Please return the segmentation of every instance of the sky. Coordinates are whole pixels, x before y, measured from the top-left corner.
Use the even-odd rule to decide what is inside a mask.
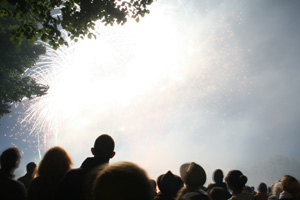
[[[212,172],[219,167],[225,174],[232,169],[240,169],[248,178],[248,184],[256,186],[261,182],[271,184],[286,174],[291,174],[300,180],[300,134],[300,108],[298,104],[300,100],[300,22],[300,1],[259,0],[247,1],[230,0],[226,1],[192,0],[163,0],[154,2],[150,9],[150,14],[141,19],[139,23],[130,21],[123,26],[105,27],[99,24],[96,29],[100,34],[96,40],[86,40],[71,44],[69,48],[63,47],[55,51],[48,49],[48,53],[42,57],[34,69],[28,73],[41,82],[50,85],[49,94],[41,98],[14,104],[11,113],[0,119],[0,152],[11,146],[17,146],[23,153],[20,168],[16,170],[16,178],[25,173],[25,165],[31,161],[39,162],[46,150],[53,146],[58,145],[66,149],[73,159],[74,167],[78,167],[85,158],[91,155],[90,150],[96,137],[104,133],[110,134],[116,141],[116,155],[110,162],[125,160],[137,163],[146,170],[150,178],[154,179],[170,170],[179,176],[179,166],[186,162],[196,162],[204,168],[207,174],[206,185],[211,182]]]

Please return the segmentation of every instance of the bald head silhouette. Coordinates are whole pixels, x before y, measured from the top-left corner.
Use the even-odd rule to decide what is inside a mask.
[[[94,147],[91,148],[92,153],[96,159],[107,160],[107,161],[115,155],[114,149],[115,145],[114,141],[112,137],[106,134],[102,134],[104,135],[101,135],[95,140]]]

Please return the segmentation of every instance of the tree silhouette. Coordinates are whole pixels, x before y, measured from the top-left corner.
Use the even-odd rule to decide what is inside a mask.
[[[45,48],[41,45],[30,45],[26,39],[20,45],[10,42],[11,35],[10,31],[17,23],[17,21],[13,19],[5,17],[1,17],[0,20],[0,84],[0,118],[5,114],[10,112],[9,110],[11,106],[9,105],[13,102],[18,102],[25,98],[32,98],[36,96],[41,96],[46,94],[48,87],[44,85],[38,84],[33,78],[24,75],[25,71],[33,66],[41,54],[45,54]]]
[[[66,1],[62,0],[24,0],[20,1],[16,0],[9,0],[5,1],[1,1],[0,8],[0,18],[2,17],[9,16],[17,19],[20,23],[13,28],[13,35],[12,40],[20,44],[24,37],[33,43],[39,39],[45,42],[48,42],[55,50],[61,45],[69,45],[61,34],[60,29],[64,29],[68,32],[71,39],[77,40],[79,38],[83,38],[86,34],[90,38],[97,36],[90,32],[90,31],[94,29],[95,21],[100,20],[106,25],[121,24],[125,24],[128,18],[133,18],[138,22],[140,18],[150,11],[146,8],[154,1],[152,0],[70,0]]]
[[[45,54],[45,48],[41,45],[35,43],[40,40],[47,43],[55,49],[62,45],[68,45],[64,37],[61,33],[62,29],[67,31],[69,39],[76,41],[86,35],[90,38],[97,36],[91,32],[94,28],[96,20],[99,20],[106,25],[123,24],[130,18],[134,19],[138,22],[140,18],[149,12],[148,7],[154,0],[57,0],[8,0],[0,2],[0,43],[1,41],[0,53],[0,119],[5,113],[9,113],[10,103],[21,101],[24,97],[31,98],[44,95],[48,91],[48,86],[39,84],[32,78],[28,76],[24,76],[24,72],[35,64],[41,54]]]

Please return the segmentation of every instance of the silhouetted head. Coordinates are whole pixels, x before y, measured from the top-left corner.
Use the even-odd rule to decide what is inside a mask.
[[[223,181],[224,176],[223,175],[223,171],[220,169],[218,169],[214,171],[213,176],[213,180],[217,183],[222,183]]]
[[[153,189],[149,179],[145,171],[137,165],[133,163],[129,162],[118,162],[110,165],[106,165],[106,167],[100,171],[95,181],[93,192],[94,200],[153,200]]]
[[[152,186],[154,193],[155,195],[157,191],[156,192],[156,187],[157,185],[155,180],[151,179],[150,178],[150,182]]]
[[[156,189],[157,184],[156,186],[156,181],[152,179],[150,179],[150,182],[154,189],[155,187]]]
[[[21,155],[19,149],[15,147],[13,147],[6,149],[1,155],[1,159],[0,157],[1,163],[1,169],[2,169],[6,171],[10,171],[14,169],[18,168],[21,157]]]
[[[184,184],[182,180],[179,176],[175,175],[170,171],[169,171],[165,174],[160,175],[157,179],[157,184],[160,191],[164,196],[172,198],[176,196],[177,192],[184,186]]]
[[[237,170],[232,170],[230,171],[229,171],[225,179],[226,182],[229,188],[230,189],[234,192],[241,192],[245,186],[245,185],[247,182],[247,177],[243,175],[241,171]]]
[[[49,182],[56,182],[60,180],[64,175],[65,173],[71,169],[72,162],[70,157],[66,151],[62,148],[58,146],[57,146],[48,150],[41,161],[38,170],[38,176],[39,176],[45,179],[49,180]]]
[[[268,189],[266,184],[262,182],[258,185],[257,190],[259,191],[257,192],[266,193],[267,193],[267,191]]]
[[[96,158],[107,160],[107,161],[115,155],[114,149],[115,145],[114,141],[112,137],[106,134],[102,134],[104,135],[101,135],[95,140],[94,147],[91,149],[92,153],[95,157]]]
[[[189,190],[192,189],[196,189],[202,187],[206,181],[206,174],[203,168],[199,165],[196,163],[192,162],[190,163],[186,163],[180,166],[180,175],[183,181],[186,185]]]
[[[226,190],[224,188],[220,187],[216,187],[212,188],[209,192],[209,196],[211,197],[211,200],[227,200],[228,196],[226,195],[228,195]]]
[[[281,180],[281,186],[282,190],[287,192],[293,195],[294,196],[296,196],[300,191],[300,187],[299,183],[296,178],[293,178],[295,177],[289,175],[285,175]]]
[[[281,185],[281,181],[279,181],[281,180],[277,181],[273,184],[271,186],[271,191],[272,195],[275,195],[279,200],[280,193],[282,192]]]
[[[26,169],[28,174],[33,174],[34,173],[37,166],[36,163],[32,162],[31,162],[26,165]]]
[[[244,191],[250,194],[254,194],[252,187],[251,187],[247,185],[245,185],[243,189],[243,191]]]

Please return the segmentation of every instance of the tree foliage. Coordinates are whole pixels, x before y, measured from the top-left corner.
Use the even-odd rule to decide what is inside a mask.
[[[61,45],[68,45],[64,37],[61,33],[62,28],[67,31],[69,38],[76,41],[81,38],[87,35],[88,38],[97,37],[90,31],[94,29],[95,22],[99,20],[106,25],[120,24],[123,25],[129,18],[133,18],[138,22],[140,18],[149,12],[148,7],[154,0],[20,0],[0,0],[0,96],[0,119],[5,113],[9,113],[11,103],[20,101],[25,97],[30,98],[45,95],[49,87],[38,83],[33,78],[24,75],[26,70],[34,66],[40,55],[45,53],[45,48],[41,45],[35,44],[39,39],[50,44],[55,50]]]
[[[66,30],[69,34],[69,38],[76,40],[86,35],[90,38],[92,37],[96,37],[90,30],[94,29],[95,21],[100,20],[107,25],[120,24],[124,24],[129,17],[138,20],[150,11],[147,8],[154,0],[24,0],[20,1],[16,0],[1,0],[0,9],[0,18],[6,16],[17,18],[21,23],[13,28],[13,41],[20,43],[24,37],[32,43],[40,39],[45,42],[47,42],[55,49],[59,47],[59,45],[67,45],[67,43],[61,34],[60,29]]]
[[[32,98],[36,96],[40,96],[46,94],[48,87],[44,85],[39,84],[32,78],[28,76],[25,76],[25,71],[33,66],[36,62],[40,55],[45,53],[45,48],[41,45],[31,45],[25,38],[20,45],[10,42],[11,34],[10,30],[17,24],[17,20],[5,17],[1,17],[0,20],[0,86],[0,118],[5,114],[10,112],[9,110],[11,106],[9,105],[13,102],[18,102],[25,98]]]

